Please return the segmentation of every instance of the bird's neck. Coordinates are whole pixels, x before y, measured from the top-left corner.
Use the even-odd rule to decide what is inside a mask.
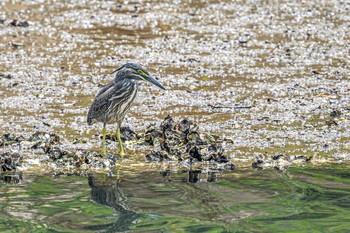
[[[137,91],[138,89],[138,82],[137,81],[132,79],[128,79],[125,83],[124,85],[126,85],[128,87],[132,87],[134,90],[134,87]]]

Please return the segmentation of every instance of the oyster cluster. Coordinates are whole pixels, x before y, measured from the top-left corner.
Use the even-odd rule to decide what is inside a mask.
[[[106,156],[96,152],[77,148],[71,151],[71,149],[65,149],[71,146],[68,141],[62,140],[56,133],[36,132],[29,137],[19,136],[17,137],[12,134],[6,133],[0,137],[0,148],[5,148],[0,155],[0,167],[2,172],[17,171],[17,167],[25,164],[25,166],[32,164],[47,164],[48,169],[52,169],[57,172],[78,169],[84,170],[92,168],[95,169],[108,169],[118,164],[114,154]],[[219,137],[200,131],[198,126],[188,119],[184,119],[176,123],[169,115],[158,127],[154,125],[149,126],[144,134],[141,137],[129,128],[121,128],[121,140],[132,142],[129,144],[137,144],[146,145],[146,152],[152,149],[150,153],[146,154],[146,161],[167,161],[204,162],[227,163],[229,159],[224,155],[223,142]],[[71,144],[84,143],[88,141],[76,139]],[[115,140],[115,135],[108,135],[106,140]]]
[[[224,150],[222,146],[222,141],[216,136],[204,132],[200,132],[199,127],[190,120],[186,118],[178,122],[174,122],[171,116],[167,116],[158,128],[153,125],[149,126],[145,133],[144,140],[146,144],[155,148],[150,153],[145,156],[148,161],[161,161],[165,160],[184,161],[188,160],[202,162],[207,161],[223,163],[229,162],[227,158],[224,154]]]
[[[4,134],[0,139],[0,147],[7,147],[7,151],[12,151],[8,152],[0,153],[0,164],[2,172],[17,170],[17,167],[22,165],[24,161],[28,161],[28,156],[23,156],[27,153],[37,155],[41,163],[48,162],[51,168],[58,172],[61,170],[64,171],[68,169],[77,169],[75,168],[87,169],[92,167],[97,168],[108,168],[116,164],[116,160],[114,156],[108,156],[107,158],[96,152],[92,152],[84,150],[79,150],[71,151],[64,149],[64,145],[60,141],[60,137],[54,133],[36,132],[28,138],[22,136],[16,137],[11,134]],[[40,157],[40,155],[44,155],[44,157]]]

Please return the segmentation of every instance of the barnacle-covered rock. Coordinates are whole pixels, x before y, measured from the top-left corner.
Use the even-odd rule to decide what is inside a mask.
[[[189,119],[185,118],[179,122],[176,127],[176,131],[177,130],[185,134],[187,134],[189,131],[191,127],[192,126],[193,126],[192,120],[191,122]]]
[[[53,144],[57,144],[61,141],[60,140],[59,136],[53,133],[49,133],[43,132],[37,131],[39,132],[35,132],[29,139],[29,141],[33,142],[35,141],[39,141]]]
[[[67,152],[69,151],[63,150],[60,148],[56,146],[54,147],[49,147],[47,151],[46,152],[53,161],[54,159],[54,161],[63,157],[64,156],[66,156],[71,153]]]
[[[171,116],[169,115],[168,115],[161,124],[160,127],[163,132],[172,131],[176,130],[175,129],[174,121],[173,120]]]
[[[149,161],[154,161],[158,162],[162,161],[166,159],[168,159],[167,153],[163,151],[150,151],[152,152],[146,155],[146,159]]]
[[[133,140],[131,141],[135,141],[139,139],[141,137],[138,135],[132,130],[128,127],[121,127],[120,130],[120,135],[121,139],[123,142]],[[107,140],[116,141],[117,141],[116,134],[107,134],[106,137]],[[101,138],[102,140],[102,136],[101,134]]]
[[[0,140],[0,146],[5,146],[14,144],[18,144],[25,139],[23,138],[25,137],[21,136],[17,137],[9,133],[4,133],[6,134],[3,134]]]
[[[126,146],[129,143],[152,149],[146,156],[146,160],[159,162],[164,161],[171,161],[182,162],[182,164],[190,164],[190,162],[210,162],[208,164],[227,163],[228,160],[224,153],[223,144],[227,142],[219,138],[208,133],[200,131],[199,127],[190,120],[186,118],[176,122],[172,117],[167,116],[159,126],[154,125],[150,125],[142,137],[138,135],[128,127],[121,128],[121,139],[126,142]],[[43,132],[38,131],[26,139],[22,136],[18,137],[9,133],[5,134],[0,137],[0,146],[8,147],[9,151],[14,150],[21,150],[41,155],[35,159],[40,163],[47,162],[48,166],[55,170],[58,174],[77,169],[109,169],[117,165],[117,158],[113,155],[104,156],[97,152],[81,149],[75,149],[70,152],[60,139],[55,133]],[[15,157],[4,156],[0,164],[1,171],[9,171],[15,169],[18,164],[13,160]],[[85,144],[87,140],[75,138],[70,144]],[[113,140],[117,140],[114,134],[106,135],[106,139]],[[225,166],[223,164],[219,167]]]
[[[164,137],[164,133],[160,130],[155,127],[155,125],[150,125],[147,129],[144,135],[144,140],[145,144],[152,146],[160,146],[160,145],[163,140]],[[162,140],[160,140],[161,138]]]
[[[222,163],[228,162],[228,160],[220,143],[224,141],[216,137],[204,132],[200,132],[199,127],[190,120],[186,118],[178,122],[176,122],[168,115],[160,125],[159,130],[153,125],[149,127],[145,134],[145,143],[157,147],[150,153],[145,156],[148,161],[162,161],[167,159],[172,160],[182,161],[190,159],[190,162],[194,160],[198,162],[207,161],[212,161]]]

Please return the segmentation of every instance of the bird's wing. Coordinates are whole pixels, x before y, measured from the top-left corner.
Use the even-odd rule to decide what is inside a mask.
[[[90,108],[88,114],[87,121],[90,125],[92,123],[92,119],[94,119],[104,114],[106,111],[108,109],[110,100],[109,100],[113,93],[114,87],[114,81],[110,82],[104,86],[102,88],[97,94]]]
[[[108,83],[99,90],[96,96],[97,97],[105,92],[109,89],[114,86],[115,83],[114,80]]]
[[[124,88],[122,88],[122,85],[116,85],[114,81],[112,81],[104,86],[98,93],[93,102],[91,106],[88,114],[88,118],[87,120],[89,124],[91,123],[92,119],[98,118],[99,117],[106,113],[108,108],[112,105],[111,104],[117,105],[125,98],[123,97],[129,93],[126,93]]]

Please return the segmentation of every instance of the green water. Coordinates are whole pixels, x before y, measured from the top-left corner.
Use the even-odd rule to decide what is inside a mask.
[[[61,176],[24,174],[14,177],[2,177],[0,189],[0,232],[7,232],[350,232],[350,171],[346,169],[293,169],[284,172],[278,171],[235,171],[219,173],[206,173],[197,171],[176,173],[168,172],[143,172],[120,171],[119,176],[96,175],[84,176]]]

